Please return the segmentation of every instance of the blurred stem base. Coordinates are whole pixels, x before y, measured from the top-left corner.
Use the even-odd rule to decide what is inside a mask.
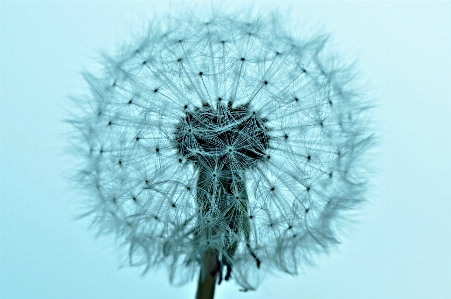
[[[200,271],[199,276],[198,286],[195,299],[213,299],[214,295],[217,277],[217,258],[216,254],[213,249],[209,249],[204,252],[202,256],[201,267]]]

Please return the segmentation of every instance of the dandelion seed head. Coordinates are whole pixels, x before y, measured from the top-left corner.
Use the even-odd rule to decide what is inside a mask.
[[[281,30],[276,20],[262,17],[245,20],[225,15],[216,15],[207,22],[194,19],[175,19],[165,24],[154,23],[141,37],[127,44],[116,54],[104,56],[102,73],[84,75],[91,94],[76,101],[80,111],[71,121],[78,130],[74,139],[78,147],[78,183],[87,194],[88,212],[101,235],[113,234],[127,248],[129,265],[145,267],[143,271],[166,264],[172,283],[182,283],[190,280],[199,267],[202,251],[214,249],[218,259],[227,269],[226,279],[232,278],[245,289],[254,289],[265,274],[276,270],[295,274],[318,253],[326,251],[337,242],[340,221],[364,201],[365,183],[363,157],[371,139],[366,130],[365,101],[353,85],[354,69],[328,50],[327,36],[321,34],[303,39],[292,38]]]

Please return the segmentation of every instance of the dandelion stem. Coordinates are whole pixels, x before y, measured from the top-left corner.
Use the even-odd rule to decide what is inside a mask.
[[[217,274],[217,258],[215,253],[213,249],[207,249],[202,256],[201,268],[200,271],[197,291],[196,295],[196,299],[214,299],[214,294],[215,289]]]

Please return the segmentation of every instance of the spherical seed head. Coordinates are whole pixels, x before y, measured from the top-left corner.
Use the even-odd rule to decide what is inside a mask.
[[[365,128],[363,99],[352,86],[352,69],[327,52],[327,37],[322,35],[301,39],[295,39],[283,33],[276,21],[261,17],[244,21],[231,16],[215,15],[210,21],[178,20],[151,26],[142,38],[129,42],[119,53],[104,59],[104,71],[100,76],[84,75],[92,93],[77,103],[84,111],[71,121],[78,130],[75,140],[79,148],[79,183],[86,192],[93,221],[101,234],[113,234],[126,246],[130,265],[149,267],[166,264],[174,283],[189,281],[198,270],[202,252],[210,248],[215,250],[219,261],[228,266],[226,278],[230,276],[245,289],[252,289],[259,283],[262,273],[277,270],[295,274],[305,262],[310,262],[313,253],[324,252],[337,241],[337,230],[340,220],[364,200],[363,155],[370,139]]]

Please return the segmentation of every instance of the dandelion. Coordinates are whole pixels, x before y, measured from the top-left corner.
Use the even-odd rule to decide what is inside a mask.
[[[102,72],[97,75],[86,73],[85,78],[90,88],[90,94],[75,101],[81,110],[71,121],[78,131],[74,139],[78,155],[78,183],[88,195],[88,214],[101,235],[113,234],[128,251],[127,258],[131,266],[144,266],[144,272],[157,266],[166,265],[172,283],[187,283],[200,269],[198,298],[212,298],[216,284],[232,279],[244,290],[254,290],[265,273],[280,271],[295,275],[316,253],[325,252],[338,241],[337,231],[341,221],[364,200],[365,182],[362,158],[371,138],[366,132],[364,116],[366,106],[353,84],[353,69],[328,51],[326,34],[294,39],[281,29],[275,18],[256,17],[247,20],[225,15],[215,15],[207,21],[192,19],[173,19],[153,23],[143,36],[127,43],[114,55],[104,55]]]

